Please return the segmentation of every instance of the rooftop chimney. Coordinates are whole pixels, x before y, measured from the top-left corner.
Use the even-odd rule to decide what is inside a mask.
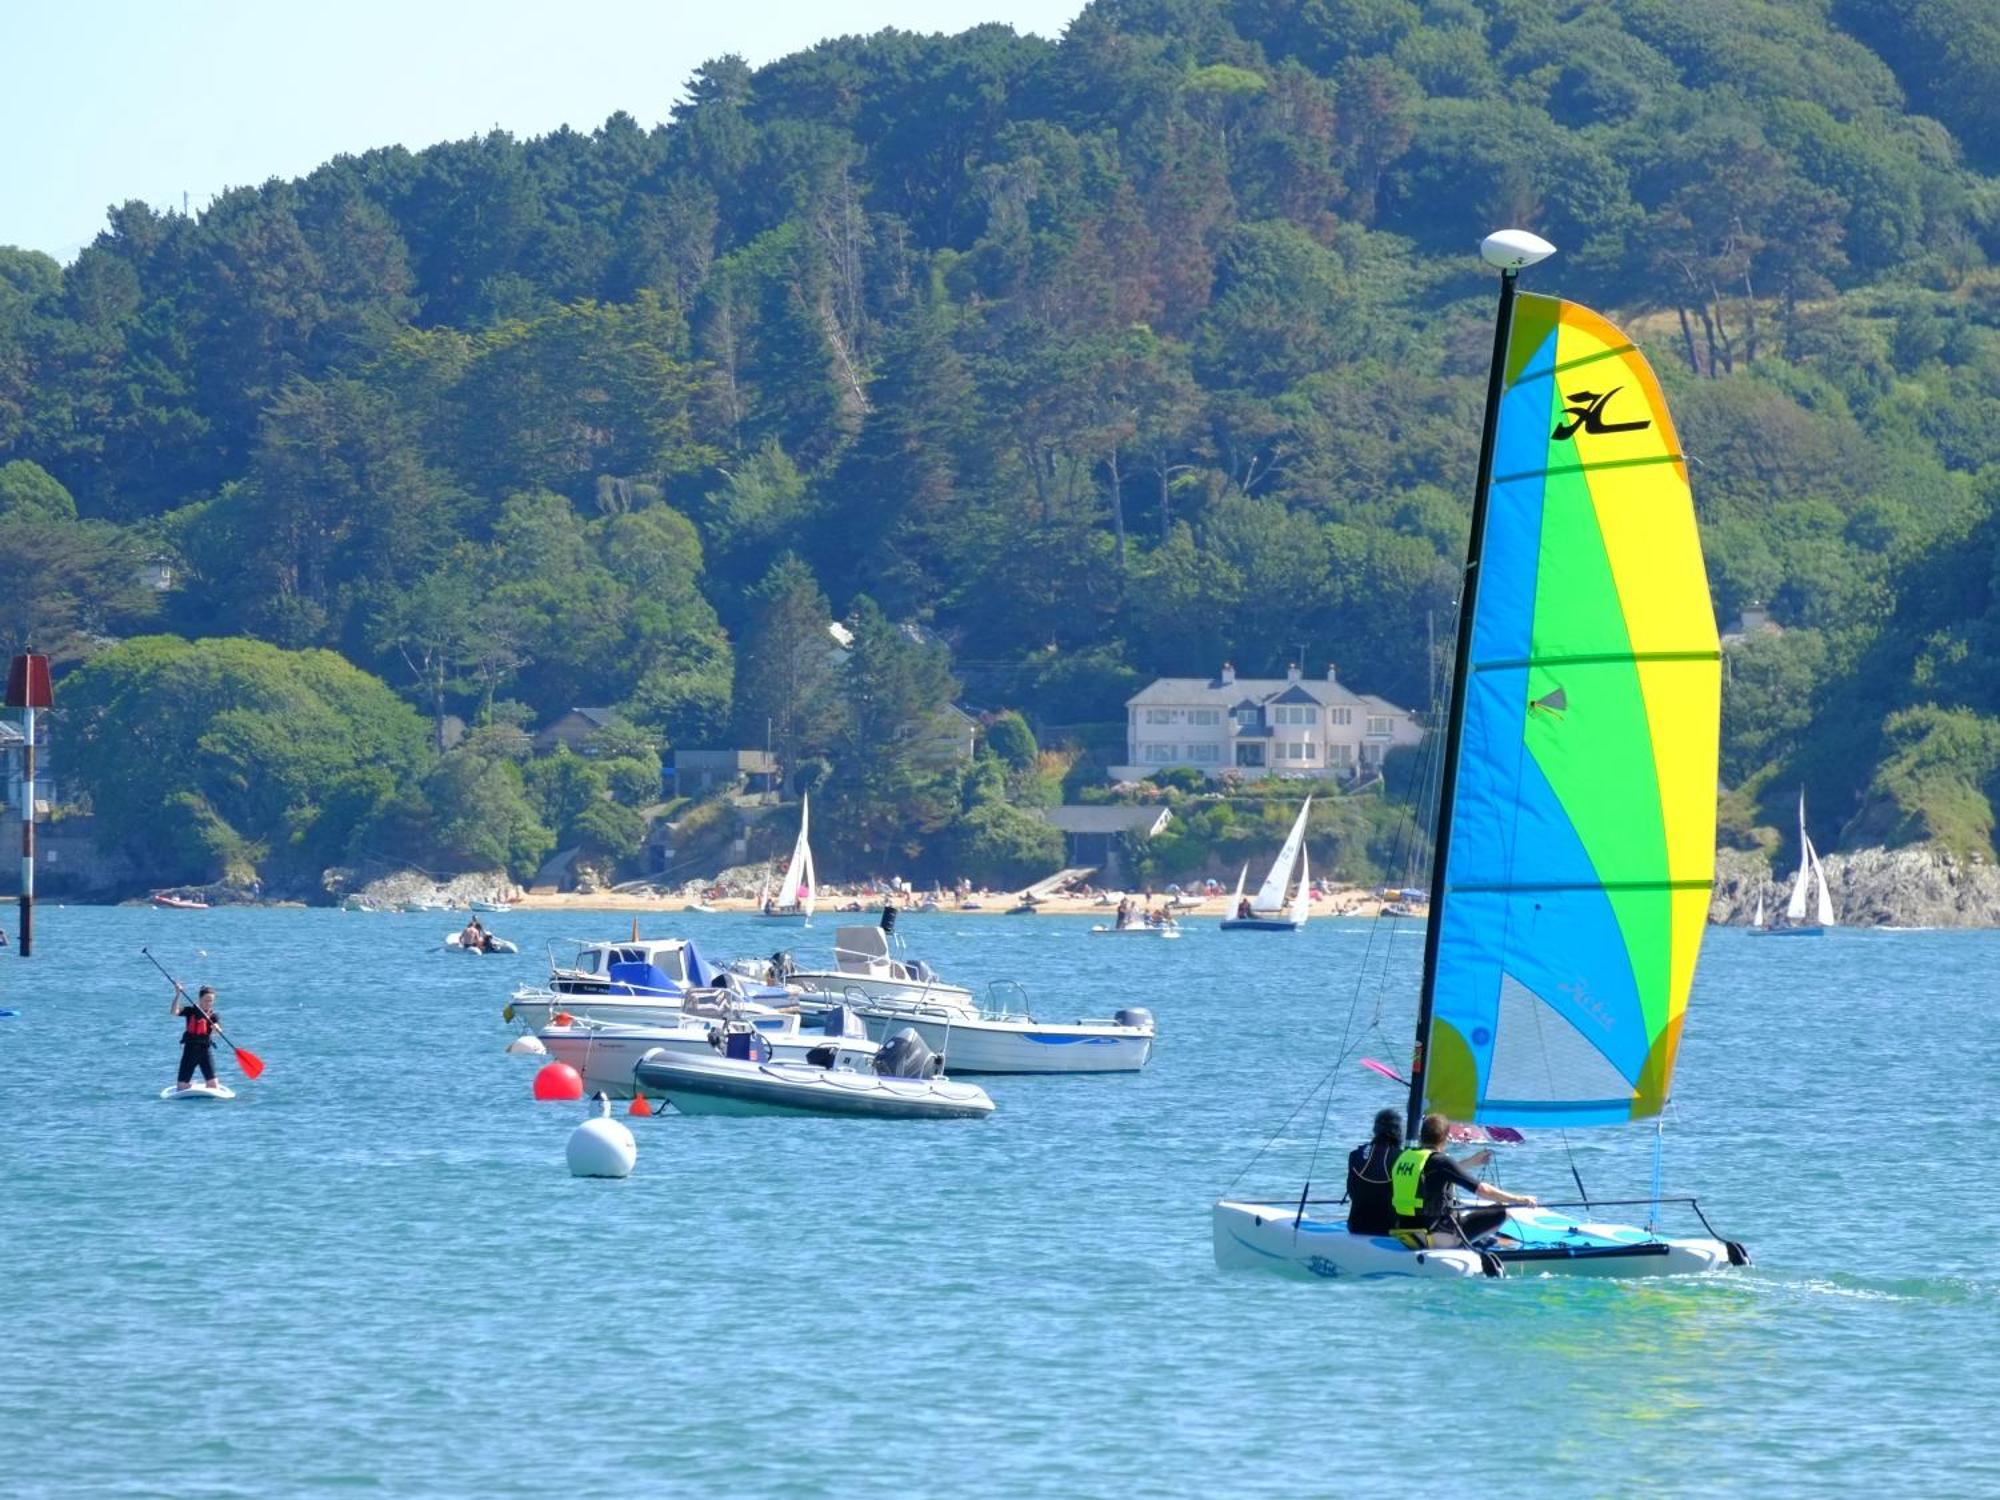
[[[1236,678],[1235,670],[1232,662],[1225,662],[1222,666],[1220,674],[1220,680],[1223,685],[1234,685]]]
[[[1329,661],[1326,672],[1326,680],[1330,683],[1337,682],[1337,667],[1335,663]]]
[[[1287,672],[1287,682],[1296,684],[1301,678],[1301,666],[1295,662],[1288,664]]]

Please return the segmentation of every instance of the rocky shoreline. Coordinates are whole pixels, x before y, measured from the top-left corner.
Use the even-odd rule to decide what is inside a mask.
[[[1821,856],[1838,922],[1845,927],[2000,927],[2000,867],[1981,861],[1965,861],[1936,849],[1917,847],[1897,849],[1873,848]],[[1761,891],[1767,916],[1784,911],[1794,871],[1773,869],[1763,856],[1747,850],[1718,850],[1717,877],[1710,908],[1710,921],[1745,926],[1751,921]]]

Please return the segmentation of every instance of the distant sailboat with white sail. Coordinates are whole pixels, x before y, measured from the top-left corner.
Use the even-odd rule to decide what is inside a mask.
[[[1765,926],[1761,891],[1751,930],[1752,934],[1775,936],[1821,936],[1828,929],[1837,925],[1828,884],[1817,852],[1806,830],[1803,789],[1798,803],[1800,860],[1782,923]],[[1809,907],[1813,918],[1807,920]]]
[[[760,916],[768,920],[785,921],[809,921],[816,907],[816,880],[809,838],[809,795],[802,797],[798,832],[786,869],[775,895],[760,902]]]
[[[1247,863],[1239,880],[1229,915],[1221,923],[1222,930],[1275,931],[1297,931],[1305,925],[1309,915],[1310,893],[1309,861],[1304,840],[1312,799],[1307,796],[1261,887],[1251,900],[1249,914],[1242,916]]]

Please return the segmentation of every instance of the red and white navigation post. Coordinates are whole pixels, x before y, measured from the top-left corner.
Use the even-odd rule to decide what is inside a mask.
[[[5,706],[22,709],[25,740],[23,749],[22,868],[19,902],[18,951],[23,959],[32,955],[35,847],[37,711],[52,706],[48,658],[30,651],[13,657],[8,672]]]

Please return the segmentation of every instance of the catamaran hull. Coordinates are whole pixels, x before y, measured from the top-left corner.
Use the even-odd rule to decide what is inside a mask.
[[[1228,918],[1221,921],[1220,928],[1225,931],[1280,931],[1289,932],[1302,930],[1306,923],[1286,918],[1271,918],[1253,917],[1249,918]]]
[[[1769,927],[1761,928],[1753,927],[1748,929],[1750,936],[1773,937],[1822,937],[1826,930],[1819,926],[1795,926],[1777,928]]]
[[[1391,1237],[1348,1234],[1344,1219],[1299,1215],[1293,1205],[1223,1201],[1214,1206],[1212,1225],[1216,1264],[1223,1270],[1264,1270],[1327,1279],[1382,1277],[1468,1278],[1553,1274],[1632,1278],[1709,1273],[1737,1264],[1727,1243],[1709,1238],[1667,1239],[1630,1226],[1591,1223],[1577,1224],[1545,1210],[1512,1210],[1505,1232],[1522,1237],[1521,1247],[1483,1251],[1463,1248],[1412,1250]]]

